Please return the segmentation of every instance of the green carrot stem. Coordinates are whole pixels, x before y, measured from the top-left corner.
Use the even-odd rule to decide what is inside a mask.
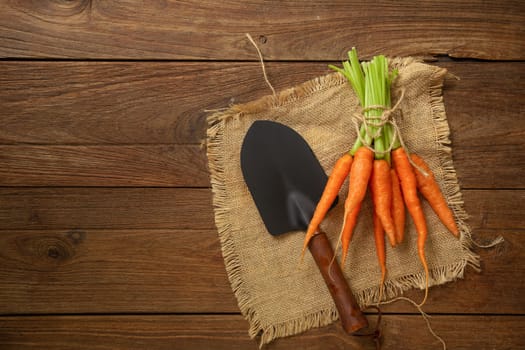
[[[387,152],[388,147],[390,146],[389,141],[389,137],[387,125],[384,125],[382,128],[381,139],[383,146],[382,155],[384,160],[385,159],[390,165],[390,152]]]
[[[397,134],[394,140],[394,129],[392,125],[388,124],[386,125],[385,125],[389,138],[388,145],[392,144],[392,150],[394,150],[402,146],[400,142]],[[393,145],[392,143],[393,141]]]
[[[376,56],[368,63],[363,63],[363,69],[365,73],[365,107],[376,106],[385,106],[385,94],[384,90],[385,80],[384,72],[382,72],[382,56]],[[382,137],[383,131],[381,126],[369,126],[370,134],[374,135],[374,139],[375,159],[384,159],[384,138]],[[379,107],[366,110],[365,117],[371,123],[378,123],[383,112],[383,108]]]
[[[353,155],[359,147],[363,146],[363,139],[365,144],[373,147],[376,152],[375,159],[386,159],[390,161],[390,153],[384,151],[389,147],[393,137],[393,131],[392,126],[387,123],[379,126],[383,112],[391,106],[390,87],[393,80],[397,76],[397,71],[389,72],[387,59],[382,55],[376,56],[369,62],[365,62],[359,63],[356,49],[352,48],[348,53],[348,60],[342,63],[343,68],[336,67],[330,64],[329,67],[345,76],[356,94],[361,105],[365,109],[364,116],[366,122],[361,125],[359,132],[360,137],[355,142],[349,153]],[[376,108],[369,108],[374,106],[379,106]]]
[[[353,146],[349,152],[352,156],[356,153],[359,148],[359,147],[363,146],[363,144],[361,140],[364,140],[367,145],[371,145],[372,141],[371,137],[368,134],[364,124],[362,124],[359,131],[360,137],[357,137],[355,142]]]

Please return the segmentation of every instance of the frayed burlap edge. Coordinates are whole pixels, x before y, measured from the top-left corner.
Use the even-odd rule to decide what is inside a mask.
[[[234,242],[231,238],[232,228],[225,217],[228,211],[223,165],[225,155],[219,152],[225,123],[232,119],[239,118],[246,114],[253,114],[269,109],[283,106],[308,96],[316,92],[346,84],[346,79],[338,73],[332,73],[305,82],[295,87],[282,91],[275,95],[268,95],[251,102],[231,106],[227,109],[213,113],[207,118],[208,126],[206,137],[206,146],[213,196],[215,220],[219,235],[222,253],[229,280],[242,314],[250,324],[249,335],[252,339],[261,334],[260,346],[266,344],[277,338],[294,335],[316,327],[327,326],[339,318],[335,307],[304,315],[302,319],[291,320],[283,323],[268,325],[262,324],[255,309],[251,303],[250,292],[241,277],[242,266],[237,255]],[[430,76],[429,89],[431,110],[437,133],[437,149],[445,174],[444,178],[445,196],[455,215],[460,232],[460,240],[465,257],[457,263],[445,266],[430,267],[429,287],[462,278],[467,265],[480,272],[480,258],[471,250],[472,244],[471,231],[465,220],[469,217],[463,207],[463,201],[455,170],[453,166],[449,136],[450,132],[443,102],[442,89],[447,70],[443,68],[435,67],[435,72]],[[383,293],[384,300],[391,299],[412,288],[425,289],[425,276],[423,271],[407,275],[385,282]],[[361,307],[378,303],[380,285],[355,293],[356,298]],[[390,66],[400,68],[421,60],[408,56],[407,58],[394,58],[390,60]]]

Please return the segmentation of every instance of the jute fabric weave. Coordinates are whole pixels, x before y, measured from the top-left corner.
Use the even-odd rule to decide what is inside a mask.
[[[260,335],[262,345],[280,337],[296,334],[312,328],[329,324],[338,318],[334,304],[310,253],[300,265],[299,259],[304,237],[304,232],[292,232],[276,237],[268,234],[242,176],[240,165],[240,150],[243,139],[250,125],[257,120],[272,120],[288,125],[304,137],[328,174],[337,159],[351,147],[356,137],[353,115],[360,110],[355,94],[341,75],[334,73],[308,81],[288,90],[209,115],[207,135],[207,152],[211,177],[215,218],[228,277],[242,313],[250,324],[249,334],[253,337]],[[392,101],[396,103],[402,89],[405,95],[394,115],[408,150],[421,156],[427,161],[453,210],[461,233],[460,241],[448,232],[426,202],[422,200],[429,230],[426,252],[431,274],[430,285],[438,285],[462,277],[467,264],[479,270],[479,257],[470,251],[470,229],[466,224],[462,198],[452,160],[448,125],[442,97],[442,86],[447,73],[445,69],[419,62],[411,58],[391,59],[391,65],[399,69],[399,75],[393,86]],[[376,302],[379,294],[380,271],[375,250],[372,227],[372,206],[368,194],[363,204],[344,269],[344,273],[359,303],[365,306]],[[407,212],[407,228],[404,242],[393,250],[387,243],[387,263],[388,273],[383,297],[390,299],[412,288],[424,288],[425,282],[423,269],[416,252],[416,231]],[[343,206],[348,184],[341,189],[339,205],[330,212],[322,225],[335,247],[342,223]]]

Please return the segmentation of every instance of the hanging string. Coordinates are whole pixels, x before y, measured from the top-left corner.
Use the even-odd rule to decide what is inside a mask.
[[[376,350],[381,350],[381,342],[382,334],[381,327],[382,313],[380,308],[372,305],[362,310],[365,311],[371,308],[375,309],[377,312],[377,317],[376,324],[374,328],[371,332],[365,333],[354,333],[353,336],[371,337],[375,344],[376,348]]]
[[[249,33],[246,33],[246,36],[253,45],[255,48],[258,54],[260,61],[263,73],[264,79],[267,85],[268,85],[272,92],[275,99],[276,98],[277,100],[277,95],[275,90],[269,80],[268,80],[262,54],[259,48],[252,37]]]
[[[407,301],[408,302],[417,308],[421,315],[425,321],[428,329],[432,336],[436,339],[442,344],[443,350],[446,350],[447,348],[445,341],[435,332],[431,326],[430,321],[430,315],[429,315],[422,310],[421,306],[414,301],[409,298],[405,297],[397,297],[388,301],[378,302],[377,305],[384,305],[392,303],[401,300]]]

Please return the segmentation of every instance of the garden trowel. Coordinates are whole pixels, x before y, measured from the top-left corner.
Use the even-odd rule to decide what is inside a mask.
[[[306,230],[327,181],[327,176],[310,147],[298,133],[289,127],[273,121],[261,120],[253,123],[245,136],[241,150],[241,166],[244,178],[268,232],[273,235],[279,235],[291,231]],[[331,263],[334,254],[329,240],[324,232],[318,231],[309,243],[309,249],[324,279],[336,306],[344,329],[348,333],[353,333],[360,329],[369,326],[358,305],[337,262]],[[301,247],[298,247],[297,254],[299,258]]]

